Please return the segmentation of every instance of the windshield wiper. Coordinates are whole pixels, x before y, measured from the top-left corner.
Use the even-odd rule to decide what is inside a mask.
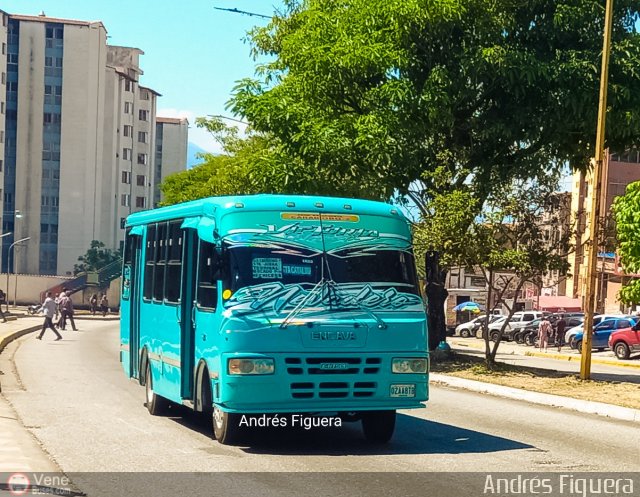
[[[350,305],[353,305],[353,307],[340,307],[340,310],[354,310],[352,309],[360,310],[364,312],[374,319],[377,323],[379,329],[386,329],[387,325],[380,317],[371,310],[363,306],[357,299],[350,295],[348,301]],[[334,292],[338,303],[342,301],[343,299],[339,294],[340,291],[339,286],[336,282],[332,280],[328,280],[327,283],[328,287]]]
[[[286,328],[289,322],[293,319],[301,312],[303,308],[317,293],[320,288],[321,291],[324,287],[325,279],[321,278],[318,282],[300,302],[295,308],[291,310],[280,325],[281,330],[282,329]]]

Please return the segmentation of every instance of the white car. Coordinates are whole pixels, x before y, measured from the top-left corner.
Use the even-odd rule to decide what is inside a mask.
[[[486,318],[486,315],[481,315],[468,322],[458,325],[455,329],[455,334],[465,338],[475,335],[476,330],[482,327]],[[492,323],[501,317],[500,315],[494,315],[489,316],[489,322]]]

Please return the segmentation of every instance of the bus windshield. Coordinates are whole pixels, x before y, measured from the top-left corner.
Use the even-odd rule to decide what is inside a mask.
[[[226,247],[230,273],[229,287],[234,292],[246,287],[258,286],[266,283],[279,282],[283,285],[299,285],[305,288],[311,288],[323,278],[341,286],[348,284],[366,284],[377,289],[394,288],[399,292],[419,295],[414,260],[411,252],[399,250],[378,250],[348,249],[323,255],[313,250],[306,252],[298,248],[288,251],[280,247],[240,246]]]

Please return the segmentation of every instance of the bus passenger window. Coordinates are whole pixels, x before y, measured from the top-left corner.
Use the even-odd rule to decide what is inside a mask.
[[[167,246],[166,284],[165,289],[165,301],[171,303],[179,303],[181,296],[181,274],[182,262],[183,232],[181,228],[182,219],[181,221],[169,223]]]
[[[215,310],[217,302],[217,271],[219,264],[217,258],[218,256],[214,245],[208,242],[200,241],[200,245],[198,267],[198,278],[197,303],[199,307]]]
[[[121,279],[121,295],[124,300],[128,300],[130,296],[130,290],[132,286],[131,278],[132,274],[133,250],[134,238],[130,235],[131,227],[128,227],[125,232],[125,241],[123,257],[123,275]]]
[[[155,266],[154,273],[153,298],[156,301],[162,301],[164,296],[165,269],[166,247],[167,223],[158,223],[157,227],[156,236]]]
[[[156,238],[156,224],[147,225],[147,229],[144,260],[145,260],[143,291],[143,298],[150,301],[152,297],[154,269]]]

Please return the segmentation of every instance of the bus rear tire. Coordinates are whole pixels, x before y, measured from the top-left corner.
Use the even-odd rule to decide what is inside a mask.
[[[240,414],[224,412],[214,405],[213,410],[213,429],[214,435],[218,442],[224,445],[234,444],[238,439],[240,431],[240,427],[239,425],[241,417]]]
[[[365,438],[369,442],[381,444],[382,443],[387,443],[393,435],[395,427],[396,417],[396,410],[388,410],[386,411],[374,411],[362,413],[362,426]]]
[[[150,363],[147,361],[145,373],[145,388],[146,406],[150,414],[156,416],[164,414],[168,410],[169,404],[168,400],[156,394],[153,390],[153,382],[151,372]]]

